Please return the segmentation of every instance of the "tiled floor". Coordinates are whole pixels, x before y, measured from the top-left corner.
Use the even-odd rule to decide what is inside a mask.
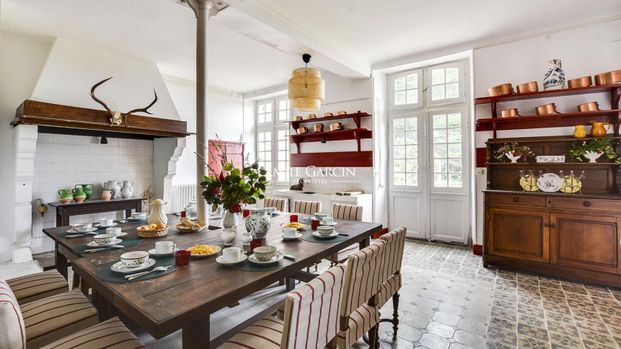
[[[407,241],[402,272],[404,279],[399,308],[400,322],[397,340],[393,343],[391,325],[385,322],[380,325],[382,347],[413,348],[419,347],[430,348],[621,348],[621,290],[593,286],[501,270],[483,268],[481,258],[473,255],[468,249],[432,243]],[[382,310],[383,317],[393,314],[390,301]],[[367,347],[360,343],[356,347]]]

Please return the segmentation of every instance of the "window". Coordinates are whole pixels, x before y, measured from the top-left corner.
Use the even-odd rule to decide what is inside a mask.
[[[393,177],[394,185],[401,186],[407,186],[418,187],[418,182],[418,117],[405,117],[393,120]]]
[[[460,64],[451,64],[437,67],[432,67],[428,69],[430,77],[429,83],[431,92],[430,95],[430,104],[442,104],[450,102],[463,101],[462,81],[460,72],[462,69]]]
[[[432,116],[433,138],[433,186],[437,188],[463,188],[462,133],[462,117],[461,113],[449,113],[447,114],[435,114]]]
[[[392,98],[391,103],[393,107],[401,108],[405,107],[410,108],[419,106],[420,101],[422,80],[420,71],[415,71],[411,72],[408,72],[395,77],[392,83]]]
[[[260,166],[264,167],[268,172],[267,176],[268,180],[279,182],[288,182],[289,178],[289,125],[285,123],[290,120],[290,115],[289,102],[286,95],[278,97],[257,101],[256,105],[257,121],[257,157]]]

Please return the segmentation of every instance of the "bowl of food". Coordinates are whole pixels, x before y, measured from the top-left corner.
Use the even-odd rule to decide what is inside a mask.
[[[253,253],[258,261],[267,261],[271,259],[275,256],[277,252],[277,248],[274,246],[261,246],[254,248]]]
[[[191,247],[186,250],[190,252],[190,256],[194,258],[204,258],[212,256],[218,254],[221,250],[222,249],[218,246],[211,245],[205,244],[199,244],[201,245],[196,245]]]
[[[180,223],[176,225],[176,229],[180,232],[184,233],[199,232],[204,230],[207,226],[204,221],[198,220],[194,221],[185,217],[183,218],[182,218]]]
[[[291,222],[283,225],[283,228],[292,228],[297,230],[301,230],[305,228],[306,226],[305,224],[298,222]]]
[[[166,236],[168,232],[168,225],[161,223],[159,224],[151,224],[139,226],[137,229],[139,237],[148,238],[154,238],[159,237]]]

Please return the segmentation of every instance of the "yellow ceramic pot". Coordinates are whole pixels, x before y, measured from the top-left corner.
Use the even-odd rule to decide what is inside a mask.
[[[592,127],[590,132],[590,136],[598,138],[603,137],[606,135],[606,128],[604,127],[606,123],[604,122],[597,122],[593,121],[592,123]]]
[[[573,134],[574,137],[579,139],[584,138],[586,137],[587,133],[586,129],[584,125],[576,125]]]

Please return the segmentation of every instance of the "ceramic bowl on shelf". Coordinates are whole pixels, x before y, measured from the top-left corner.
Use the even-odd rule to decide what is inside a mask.
[[[503,84],[496,86],[493,87],[488,89],[489,95],[493,97],[494,96],[501,96],[506,95],[513,94],[513,87],[511,83],[503,83]]]
[[[608,72],[602,73],[595,75],[595,85],[604,85],[617,83],[621,83],[621,70],[616,70]]]
[[[593,102],[583,103],[577,106],[577,108],[579,112],[583,112],[598,111],[599,109],[599,107],[598,102],[594,101]]]
[[[519,84],[516,86],[518,94],[529,93],[538,91],[538,82],[536,81],[530,81],[530,82]]]
[[[509,108],[511,109],[502,110],[501,113],[501,117],[503,118],[514,117],[518,117],[520,116],[517,108]]]
[[[536,114],[538,115],[542,115],[557,114],[556,107],[555,103],[549,103],[536,107]]]
[[[569,80],[568,81],[568,87],[571,88],[579,88],[588,87],[592,85],[592,80],[591,76],[584,76],[582,77],[577,78]]]

